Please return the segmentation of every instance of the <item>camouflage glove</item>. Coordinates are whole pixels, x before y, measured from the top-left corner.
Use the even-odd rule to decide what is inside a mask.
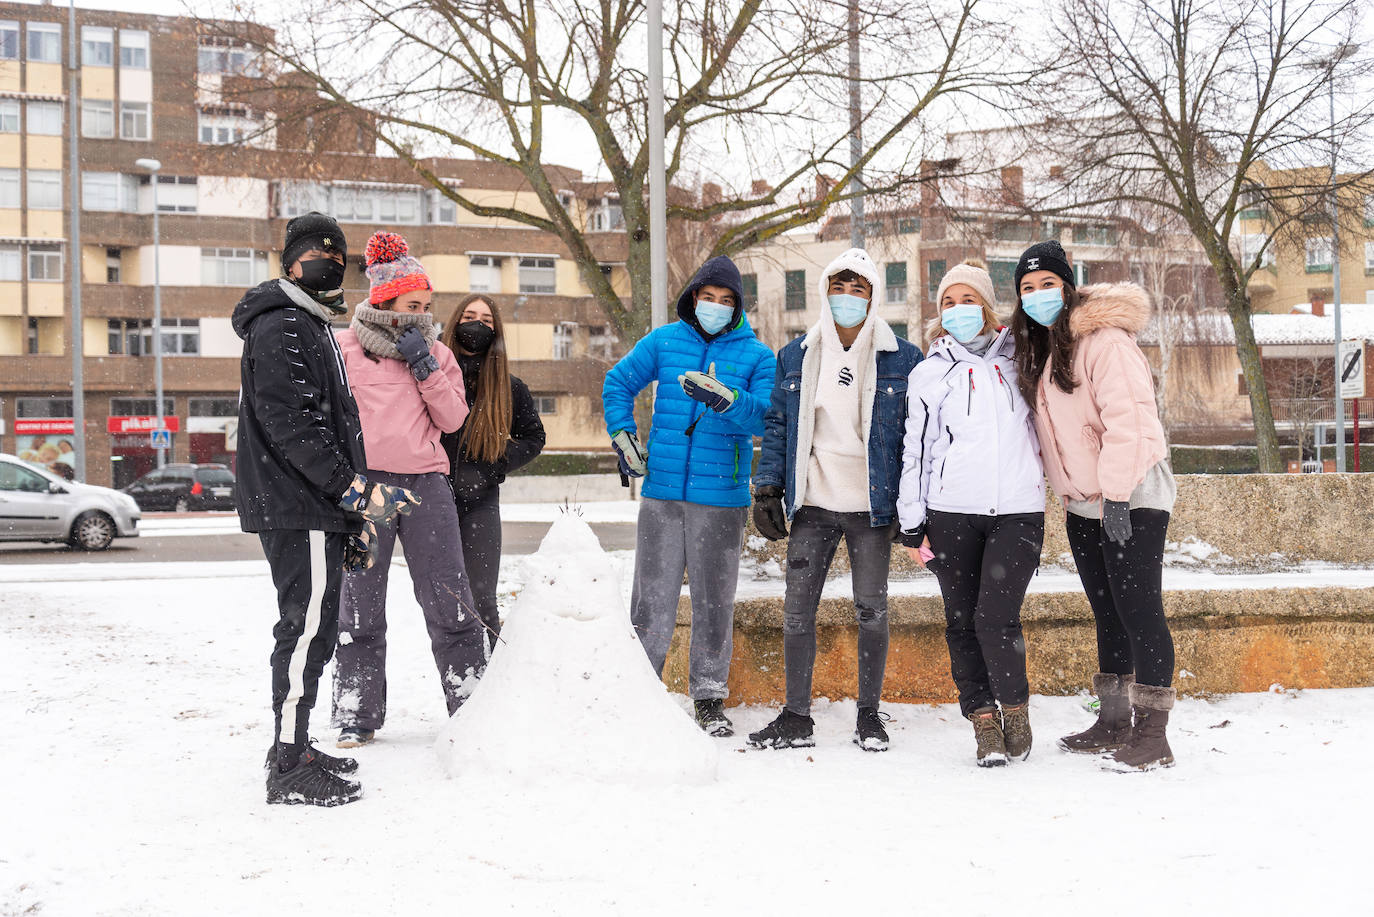
[[[375,565],[378,551],[378,538],[375,524],[365,517],[362,532],[350,534],[345,546],[343,564],[345,571],[360,572],[369,569]]]
[[[358,474],[338,502],[342,508],[361,514],[375,525],[387,525],[398,515],[409,514],[414,506],[419,505],[421,501],[417,495],[406,489],[370,481]]]

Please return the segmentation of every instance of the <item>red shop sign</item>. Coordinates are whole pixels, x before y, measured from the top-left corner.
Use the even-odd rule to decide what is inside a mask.
[[[153,431],[159,428],[158,423],[159,418],[152,416],[110,416],[107,422],[107,431],[112,434],[140,433]],[[176,415],[162,418],[165,429],[173,433],[179,432],[179,419]]]
[[[19,435],[52,434],[74,434],[74,420],[70,418],[43,418],[41,419],[16,419],[14,425],[14,434]]]

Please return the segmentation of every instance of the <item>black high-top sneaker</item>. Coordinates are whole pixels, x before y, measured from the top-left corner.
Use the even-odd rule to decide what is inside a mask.
[[[323,752],[317,748],[312,738],[306,754],[313,754],[318,758],[323,768],[337,775],[346,776],[356,773],[359,765],[355,759],[341,756],[333,756]],[[265,768],[275,768],[277,761],[277,748],[275,744],[269,748],[264,765]]]
[[[695,701],[695,717],[700,728],[708,734],[715,737],[729,737],[734,735],[733,724],[723,713],[723,699],[701,699]]]
[[[268,769],[266,781],[266,800],[268,804],[300,804],[330,807],[350,803],[362,797],[362,788],[358,783],[347,780],[325,769],[318,756],[308,749],[301,756],[296,766],[285,772],[280,771],[275,765]]]
[[[888,750],[889,738],[882,721],[888,716],[871,707],[860,707],[857,714],[856,729],[853,740],[862,750],[872,752],[882,752]]]
[[[815,743],[813,736],[814,720],[809,716],[801,716],[785,708],[766,728],[748,735],[748,744],[757,748],[813,747]]]

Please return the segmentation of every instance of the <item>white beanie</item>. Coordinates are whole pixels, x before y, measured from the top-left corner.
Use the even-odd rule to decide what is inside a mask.
[[[823,271],[819,280],[819,287],[821,296],[822,314],[826,314],[830,279],[845,270],[851,271],[867,280],[872,287],[871,303],[878,304],[882,302],[881,293],[881,278],[877,267],[865,249],[851,248],[838,255]]]
[[[964,284],[972,288],[995,315],[998,309],[994,286],[989,273],[979,262],[966,261],[949,269],[940,281],[935,300],[937,312],[941,307],[944,295],[948,288],[956,284]]]

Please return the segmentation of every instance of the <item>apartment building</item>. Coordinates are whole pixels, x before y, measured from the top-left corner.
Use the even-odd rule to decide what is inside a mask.
[[[68,99],[67,9],[0,2],[0,449],[47,462],[68,451],[73,434],[71,277],[80,267],[87,481],[122,486],[155,465],[150,437],[160,413],[171,436],[169,460],[232,463],[241,343],[230,326],[230,312],[246,287],[281,273],[277,254],[288,218],[315,208],[336,216],[350,240],[349,302],[365,300],[361,255],[367,237],[380,227],[402,231],[436,283],[434,311],[442,322],[468,291],[489,293],[504,315],[513,367],[535,394],[553,449],[601,448],[599,385],[618,344],[569,253],[557,238],[513,221],[475,216],[423,181],[401,161],[375,154],[369,125],[329,115],[282,116],[299,101],[282,81],[266,79],[252,51],[188,18],[78,9],[79,99]],[[628,293],[622,228],[613,226],[613,201],[573,169],[559,170],[561,203],[587,225],[615,288]],[[535,197],[518,174],[483,162],[435,158],[426,167],[474,200],[538,208]],[[81,247],[71,251],[70,109],[80,105]],[[162,341],[165,399],[160,412],[154,396],[153,333]],[[161,289],[162,325],[152,328],[155,277]],[[135,164],[145,156],[162,163],[155,177]],[[153,209],[157,209],[160,240],[153,240]]]

